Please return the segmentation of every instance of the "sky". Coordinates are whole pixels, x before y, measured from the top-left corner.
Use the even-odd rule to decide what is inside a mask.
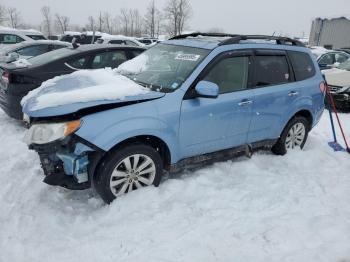
[[[254,34],[280,34],[292,36],[308,36],[311,26],[312,19],[316,17],[333,16],[350,16],[350,5],[349,0],[243,0],[239,1],[235,0],[211,0],[207,1],[199,0],[189,0],[192,7],[192,17],[188,24],[188,30],[206,31],[215,28],[219,28],[223,31],[229,33]],[[20,11],[24,19],[27,23],[36,24],[40,23],[42,19],[40,10],[42,6],[49,5],[53,13],[58,13],[70,17],[71,23],[85,25],[89,15],[97,16],[100,11],[107,11],[114,15],[118,14],[120,8],[138,8],[144,14],[149,1],[133,0],[100,0],[96,1],[76,0],[1,0],[0,4],[15,7]],[[158,7],[162,9],[168,0],[155,0]]]

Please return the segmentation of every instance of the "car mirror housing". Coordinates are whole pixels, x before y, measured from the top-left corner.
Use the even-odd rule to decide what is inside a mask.
[[[206,81],[202,81],[198,82],[195,88],[196,92],[199,97],[210,98],[217,98],[219,94],[219,89],[218,85],[212,82]]]

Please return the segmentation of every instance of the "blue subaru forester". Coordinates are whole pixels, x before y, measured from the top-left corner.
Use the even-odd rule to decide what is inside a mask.
[[[38,152],[45,175],[44,182],[72,189],[85,189],[93,186],[105,202],[109,203],[122,194],[150,185],[158,186],[164,171],[177,171],[215,161],[226,160],[241,152],[249,154],[256,148],[271,148],[273,153],[281,155],[294,148],[303,148],[309,132],[319,120],[324,108],[323,95],[324,81],[317,64],[309,50],[296,40],[281,37],[194,33],[175,37],[151,48],[125,66],[121,66],[120,73],[150,90],[146,94],[126,97],[122,100],[103,100],[76,103],[33,111],[24,103],[23,110],[30,122],[27,138],[28,146]]]

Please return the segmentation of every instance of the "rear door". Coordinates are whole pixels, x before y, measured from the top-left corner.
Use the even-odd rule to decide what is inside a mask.
[[[280,122],[284,115],[293,104],[300,94],[299,85],[295,84],[293,71],[291,68],[289,60],[285,51],[275,50],[257,50],[253,59],[254,69],[253,86],[255,95],[252,120],[248,137],[248,143],[277,138],[280,134]]]
[[[202,98],[195,95],[194,87],[188,91],[182,103],[181,111],[179,139],[183,157],[188,157],[230,148],[241,145],[246,143],[252,112],[253,97],[252,90],[248,89],[249,85],[249,75],[251,63],[251,59],[247,52],[233,53],[225,54],[214,62],[205,70],[203,75],[196,82],[203,80],[215,83],[219,86],[219,96],[216,98]],[[192,90],[193,95],[189,95]]]

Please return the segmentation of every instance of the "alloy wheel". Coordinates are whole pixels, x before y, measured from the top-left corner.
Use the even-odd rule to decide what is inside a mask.
[[[299,123],[296,123],[292,126],[287,135],[285,143],[286,149],[293,149],[297,147],[301,147],[304,141],[306,133],[306,131],[305,127],[302,123],[298,122]]]
[[[146,155],[142,154],[135,154],[129,156],[125,158],[117,164],[110,178],[110,187],[111,191],[116,197],[121,195],[146,186],[152,185],[155,178],[156,171],[156,167],[154,162],[151,158]]]

